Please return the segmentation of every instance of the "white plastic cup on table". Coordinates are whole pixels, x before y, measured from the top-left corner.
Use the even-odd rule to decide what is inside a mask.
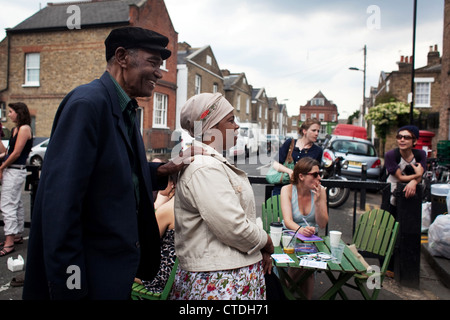
[[[343,253],[346,245],[344,243],[340,243],[336,246],[331,246],[331,254],[334,261],[332,262],[339,264],[342,262]]]
[[[339,245],[342,233],[343,232],[337,231],[330,231],[329,234],[330,239],[330,243],[331,247],[337,247]]]
[[[276,246],[274,247],[280,246],[281,236],[282,238],[282,232],[280,231],[271,231],[270,234],[271,240],[272,238],[273,246]]]

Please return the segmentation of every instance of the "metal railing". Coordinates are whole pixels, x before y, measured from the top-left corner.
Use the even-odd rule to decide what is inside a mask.
[[[336,187],[341,188],[348,188],[354,192],[353,215],[353,219],[352,234],[354,234],[356,224],[358,192],[360,195],[360,208],[364,210],[366,203],[366,190],[381,191],[382,195],[382,201],[380,205],[380,209],[389,210],[389,201],[391,193],[390,188],[390,183],[385,182],[371,181],[342,180],[341,180],[321,179],[321,184],[326,187],[328,193],[330,188]],[[274,185],[267,182],[264,176],[248,176],[249,180],[251,184],[261,184],[266,185],[265,190],[265,200],[271,197]],[[328,203],[328,195],[327,198],[327,208],[329,208]]]

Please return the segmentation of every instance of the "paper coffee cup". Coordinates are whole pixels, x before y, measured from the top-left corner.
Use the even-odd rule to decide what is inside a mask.
[[[283,224],[280,222],[272,222],[270,225],[270,230],[271,234],[273,232],[282,232]]]
[[[330,231],[329,233],[330,239],[330,243],[331,247],[337,247],[339,245],[342,233],[343,232],[337,231]]]

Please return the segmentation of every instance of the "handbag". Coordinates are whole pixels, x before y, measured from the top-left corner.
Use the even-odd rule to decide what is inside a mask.
[[[290,181],[290,177],[288,173],[286,173],[280,172],[274,169],[272,165],[266,175],[266,181],[271,184],[288,184]],[[289,149],[288,156],[287,154],[286,160],[283,165],[288,168],[293,170],[294,166],[294,161],[292,157],[292,154],[294,147],[295,142],[293,138],[292,140]]]

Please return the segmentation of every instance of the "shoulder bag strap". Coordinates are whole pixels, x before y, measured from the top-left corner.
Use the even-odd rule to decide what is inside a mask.
[[[286,162],[288,163],[292,163],[294,161],[292,157],[292,153],[295,145],[295,140],[293,139],[291,139],[291,143],[290,145],[288,154],[286,158]]]

